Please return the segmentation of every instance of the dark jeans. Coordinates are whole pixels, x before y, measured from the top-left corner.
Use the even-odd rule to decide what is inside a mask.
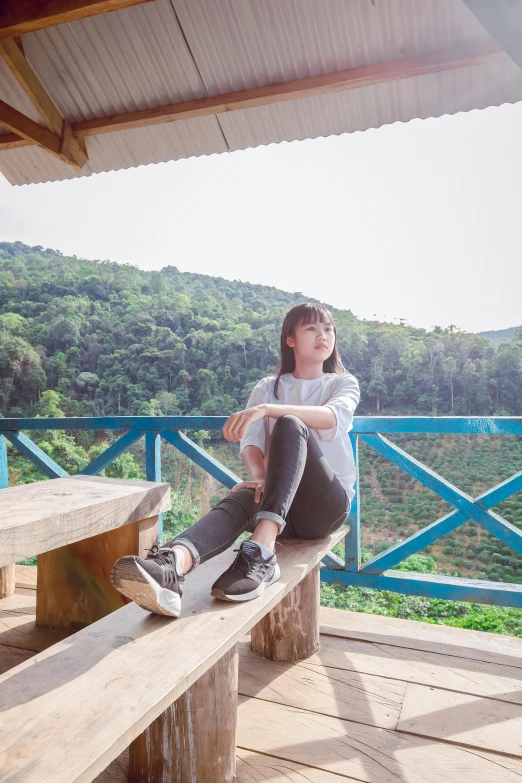
[[[285,415],[276,421],[271,435],[264,491],[260,502],[254,503],[254,489],[242,488],[230,493],[193,525],[168,543],[174,542],[185,545],[191,553],[196,566],[225,550],[245,531],[253,532],[261,518],[276,520],[279,527],[278,538],[320,539],[340,528],[347,519],[350,503],[345,490],[337,478],[307,426],[297,416]]]

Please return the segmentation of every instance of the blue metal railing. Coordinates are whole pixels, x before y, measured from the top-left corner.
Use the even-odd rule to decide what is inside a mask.
[[[522,471],[477,497],[472,498],[384,437],[388,434],[469,434],[522,435],[522,418],[496,417],[356,417],[350,436],[359,477],[359,440],[365,443],[452,506],[454,510],[362,565],[359,480],[350,515],[350,530],[346,538],[344,562],[332,552],[324,557],[321,581],[388,590],[413,595],[517,607],[522,608],[522,585],[392,570],[394,566],[471,520],[522,556],[522,531],[491,509],[522,489]],[[0,419],[0,487],[8,487],[6,439],[49,478],[63,477],[69,475],[28,437],[22,430],[113,430],[125,432],[80,473],[96,476],[144,435],[145,439],[146,479],[153,481],[161,481],[161,439],[172,445],[229,489],[242,480],[179,430],[221,430],[228,417],[140,416],[131,417]]]

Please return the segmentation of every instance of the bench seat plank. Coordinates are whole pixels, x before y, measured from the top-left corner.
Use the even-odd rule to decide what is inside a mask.
[[[126,606],[28,660],[0,677],[0,757],[2,761],[1,783],[68,783],[92,780],[206,671],[240,640],[242,636],[320,562],[323,556],[345,536],[347,528],[318,541],[287,542],[277,551],[282,577],[256,600],[237,604],[217,601],[209,593],[213,581],[232,561],[235,553],[230,549],[188,574],[182,616],[175,620],[147,613],[134,604]]]
[[[138,481],[86,476],[75,476],[0,489],[0,566],[8,565],[41,553],[104,533],[122,526],[150,518],[170,509],[170,487],[168,483]]]

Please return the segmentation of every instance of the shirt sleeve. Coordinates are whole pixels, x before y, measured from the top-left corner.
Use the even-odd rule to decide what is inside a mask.
[[[240,441],[240,454],[249,445],[254,445],[260,448],[264,458],[267,448],[268,419],[265,417],[250,424],[245,431],[243,436]],[[252,390],[245,409],[250,408],[262,403],[268,402],[266,384],[264,380],[260,380]]]
[[[330,408],[334,411],[336,418],[336,425],[328,429],[316,429],[315,431],[319,439],[323,441],[332,441],[341,436],[343,436],[353,427],[353,416],[360,399],[360,391],[357,379],[352,375],[348,373],[339,377],[339,380],[332,395],[323,405]]]

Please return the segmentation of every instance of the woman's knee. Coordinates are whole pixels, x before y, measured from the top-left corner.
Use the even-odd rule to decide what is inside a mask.
[[[290,414],[285,414],[278,419],[277,419],[274,425],[274,429],[296,429],[307,430],[308,428],[300,418],[294,415]]]
[[[236,490],[229,492],[226,496],[219,501],[217,505],[223,505],[225,506],[229,504],[241,506],[246,511],[249,513],[258,505],[254,501],[255,491],[253,488],[245,487],[241,487]]]

